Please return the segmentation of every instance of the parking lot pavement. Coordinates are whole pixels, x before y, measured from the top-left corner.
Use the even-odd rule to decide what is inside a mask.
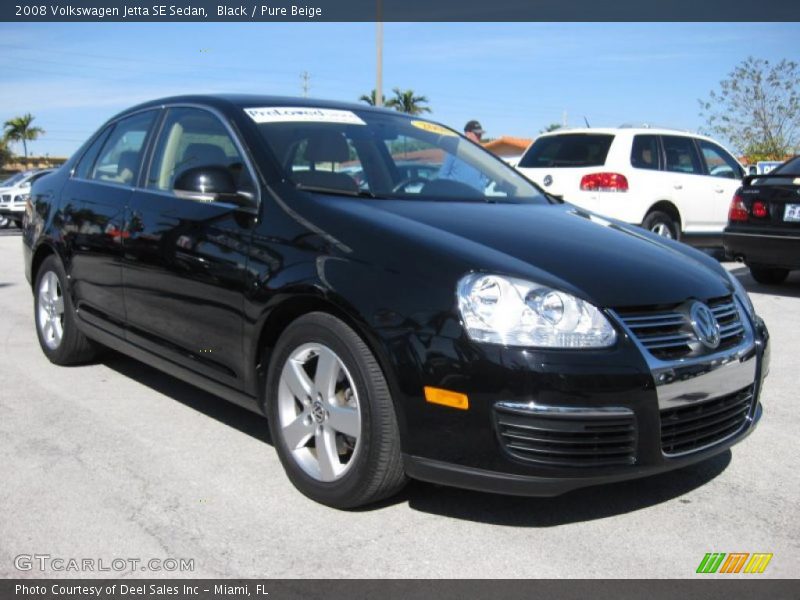
[[[800,471],[797,467],[800,424],[797,389],[797,358],[800,354],[800,273],[794,273],[786,285],[768,289],[754,283],[743,266],[728,264],[744,283],[773,334],[772,369],[762,396],[765,414],[754,434],[728,452],[694,467],[644,480],[582,490],[554,499],[503,497],[413,482],[401,495],[381,505],[356,512],[341,512],[310,502],[291,487],[270,444],[265,420],[119,354],[108,354],[99,364],[65,369],[51,365],[38,348],[32,317],[32,295],[23,275],[20,235],[0,235],[0,577],[92,576],[93,572],[17,571],[13,560],[20,554],[47,554],[52,557],[102,560],[107,567],[116,558],[194,559],[194,572],[179,575],[293,578],[389,577],[393,578],[482,577],[692,577],[705,552],[769,552],[775,555],[762,577],[794,577],[800,560]],[[179,573],[125,571],[120,576],[173,576]]]

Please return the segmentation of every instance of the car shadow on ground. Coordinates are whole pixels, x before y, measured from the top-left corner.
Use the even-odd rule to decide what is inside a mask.
[[[680,497],[706,484],[723,472],[731,461],[731,454],[728,450],[704,462],[671,472],[636,480],[577,490],[555,498],[532,498],[483,493],[412,481],[398,494],[381,502],[358,509],[354,512],[369,512],[404,503],[414,510],[463,520],[518,527],[548,527],[603,518],[635,511],[678,498],[681,503],[689,505],[691,500]],[[109,350],[102,356],[102,363],[122,376],[130,378],[211,418],[267,444],[272,445],[266,419],[203,390],[122,354]]]
[[[246,409],[240,407],[219,397],[129,357],[107,349],[102,356],[102,363],[119,374],[132,379],[201,413],[269,445],[272,445],[266,419]]]
[[[788,279],[783,283],[776,285],[766,285],[756,282],[753,278],[748,267],[744,265],[737,265],[729,269],[732,274],[738,279],[749,293],[753,293],[794,298],[800,298],[800,271],[796,271],[790,272]]]

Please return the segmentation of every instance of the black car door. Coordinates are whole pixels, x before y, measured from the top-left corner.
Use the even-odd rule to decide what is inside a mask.
[[[237,389],[241,389],[244,366],[242,339],[245,271],[253,218],[234,203],[217,201],[201,194],[176,193],[175,184],[188,171],[196,172],[209,167],[230,175],[237,188],[253,198],[257,198],[255,177],[233,132],[217,114],[205,109],[193,107],[173,107],[167,109],[154,146],[145,183],[133,195],[128,229],[131,236],[125,242],[125,271],[124,276],[129,340],[175,362]]]
[[[124,326],[126,315],[122,281],[122,252],[125,229],[126,211],[138,178],[148,136],[155,122],[158,111],[151,110],[129,116],[110,125],[95,138],[79,161],[61,192],[62,199],[60,215],[66,248],[67,268],[70,275],[73,300],[81,319],[120,337],[124,336]]]

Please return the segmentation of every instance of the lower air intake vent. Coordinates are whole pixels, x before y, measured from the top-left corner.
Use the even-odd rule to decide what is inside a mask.
[[[513,456],[527,462],[556,467],[597,467],[634,464],[636,455],[636,427],[633,413],[626,410],[604,414],[600,411],[574,412],[533,413],[526,408],[515,409],[501,404],[495,406],[494,417],[497,434],[504,449]]]
[[[705,448],[730,437],[740,431],[745,425],[753,404],[753,391],[751,386],[738,392],[715,399],[661,411],[661,441],[664,454],[671,455],[683,454]]]

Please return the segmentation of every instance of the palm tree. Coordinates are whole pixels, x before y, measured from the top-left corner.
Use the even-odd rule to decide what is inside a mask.
[[[375,99],[376,101],[376,91],[374,88],[369,95],[364,94],[360,96],[359,101],[365,102],[367,104],[371,106],[375,106],[376,104]],[[382,105],[386,105],[386,99],[385,95],[382,95]]]
[[[421,105],[429,103],[426,96],[415,96],[413,90],[406,90],[404,91],[399,88],[393,88],[393,92],[395,96],[386,102],[386,106],[394,108],[398,111],[412,115],[417,115],[432,111],[429,107]]]
[[[27,141],[33,141],[46,132],[42,128],[30,125],[35,117],[29,113],[20,117],[16,117],[6,121],[4,125],[6,138],[11,141],[23,143],[24,150],[24,154],[26,161],[28,156],[27,147]]]

